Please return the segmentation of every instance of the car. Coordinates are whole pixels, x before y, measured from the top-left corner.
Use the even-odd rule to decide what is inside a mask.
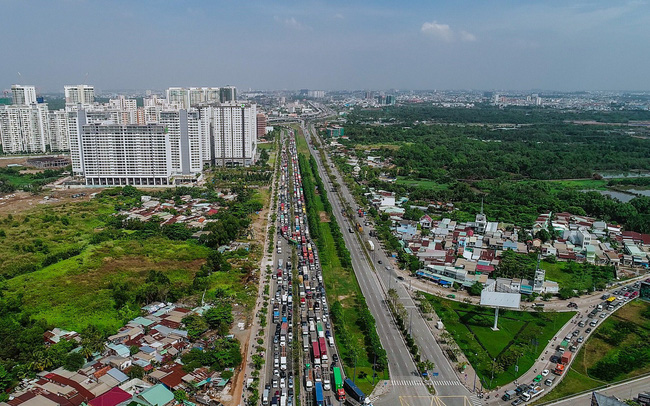
[[[397,277],[399,281],[400,279],[402,282],[405,278],[403,276],[399,276]]]
[[[389,266],[384,267],[386,268],[386,270],[390,271],[391,269],[391,267]]]
[[[592,328],[587,328],[585,331],[585,333],[589,334],[592,330]]]
[[[512,406],[517,406],[524,402],[519,398],[518,398],[516,399],[512,402],[511,403]]]
[[[294,386],[294,383],[292,378],[291,376],[288,380],[288,386],[291,390]]]
[[[584,337],[582,336],[580,336],[577,340],[578,343],[582,343],[584,341]]]
[[[382,260],[378,260],[378,263],[381,264],[383,263]]]
[[[547,369],[544,369],[541,374],[541,375],[545,377],[546,376],[551,372]]]
[[[541,375],[537,375],[533,380],[533,382],[540,382],[543,378],[544,377],[540,374]]]
[[[332,357],[333,361],[338,362],[339,358],[337,353],[333,353]]]
[[[584,321],[580,321],[578,324],[579,327],[585,327],[585,325],[586,325]]]
[[[578,330],[574,330],[576,331],[573,331],[572,335],[575,336],[579,335],[580,331]]]
[[[449,294],[445,296],[449,298],[455,299],[455,295],[453,294]]]
[[[602,319],[604,319],[607,315],[607,313],[601,313],[599,317]]]
[[[286,385],[286,381],[285,378],[281,378],[280,381],[280,388],[283,389],[284,389]]]

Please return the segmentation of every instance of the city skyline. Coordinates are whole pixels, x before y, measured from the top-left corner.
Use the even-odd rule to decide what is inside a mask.
[[[185,3],[123,2],[70,1],[32,2],[2,1],[3,12],[0,21],[5,53],[20,56],[0,67],[0,87],[7,89],[15,83],[37,86],[41,92],[60,92],[64,85],[79,83],[91,84],[100,89],[163,89],[170,86],[201,86],[216,83],[232,84],[242,89],[296,89],[305,88],[331,90],[356,89],[543,89],[563,91],[584,90],[650,90],[650,79],[642,70],[650,61],[649,45],[642,39],[650,37],[650,7],[642,1],[588,3],[551,1],[536,4],[502,1],[486,3],[467,1],[453,3],[414,1],[397,3],[387,2],[293,2],[272,5],[261,2],[234,3],[194,1]],[[53,40],[43,40],[46,29],[54,32]]]

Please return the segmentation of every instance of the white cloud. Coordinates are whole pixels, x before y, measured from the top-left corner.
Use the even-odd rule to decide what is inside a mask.
[[[274,18],[276,22],[282,23],[284,25],[289,28],[297,30],[303,30],[310,29],[310,27],[306,26],[294,18],[296,17],[282,18],[275,16]]]
[[[451,42],[458,39],[464,42],[473,42],[477,40],[476,36],[473,34],[463,30],[456,32],[447,24],[442,24],[435,21],[422,23],[421,32],[425,34],[446,42]]]
[[[445,24],[440,24],[435,21],[431,22],[424,22],[421,28],[421,32],[438,38],[448,42],[453,39],[453,33],[449,25]]]
[[[460,34],[460,39],[463,41],[468,42],[472,42],[476,41],[476,37],[475,35],[463,30],[461,30],[459,34]]]

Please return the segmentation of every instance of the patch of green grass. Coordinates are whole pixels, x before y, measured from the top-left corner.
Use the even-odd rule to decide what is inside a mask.
[[[498,324],[499,330],[493,332],[491,328],[494,320],[494,310],[439,298],[423,292],[424,298],[431,303],[444,324],[446,329],[476,370],[485,387],[502,386],[512,381],[529,369],[540,355],[548,341],[552,339],[560,328],[574,316],[575,312],[526,312],[501,310]],[[514,353],[516,348],[521,348],[521,355],[508,361],[508,354]],[[495,369],[494,378],[492,381],[493,364],[502,366]],[[515,366],[518,361],[519,372],[515,372]]]
[[[24,307],[37,319],[44,319],[58,327],[79,331],[89,324],[93,324],[107,331],[114,331],[123,325],[122,317],[114,307],[109,284],[115,281],[124,281],[136,286],[143,282],[149,270],[158,270],[166,274],[172,284],[188,285],[208,254],[209,248],[197,244],[192,241],[185,242],[173,241],[160,237],[139,241],[122,240],[105,242],[97,246],[90,247],[79,255],[46,267],[41,270],[12,278],[6,282],[8,296],[22,294],[24,298]]]
[[[403,185],[411,186],[415,186],[420,188],[438,191],[447,190],[449,185],[444,183],[442,184],[432,180],[424,179],[409,179],[400,175],[396,180],[396,184]]]
[[[607,190],[607,184],[608,180],[584,179],[580,179],[578,180],[559,180],[549,181],[552,186],[552,190],[555,192],[559,192],[568,188],[581,190],[586,189],[603,190]]]

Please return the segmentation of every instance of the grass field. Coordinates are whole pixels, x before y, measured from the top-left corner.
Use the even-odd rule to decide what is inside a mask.
[[[429,189],[438,191],[447,189],[449,185],[447,184],[440,184],[435,181],[426,179],[408,179],[405,177],[399,176],[396,181],[396,184],[414,186],[424,189]]]
[[[40,205],[19,215],[0,217],[0,258],[0,271],[4,277],[2,294],[6,297],[22,295],[24,310],[36,319],[43,319],[57,327],[79,331],[89,324],[93,324],[108,332],[118,330],[131,314],[122,314],[115,309],[110,286],[111,282],[124,282],[133,288],[133,295],[146,279],[148,273],[153,270],[163,272],[177,292],[188,292],[195,274],[204,263],[211,249],[193,240],[176,241],[160,236],[112,240],[93,244],[93,236],[104,228],[115,208],[115,200],[110,197],[99,197],[90,201],[53,205]],[[243,310],[252,308],[256,298],[250,291],[256,283],[257,260],[261,257],[261,248],[253,244],[250,252],[238,257],[234,254],[229,261],[233,265],[231,272],[211,274],[207,280],[206,301],[214,296],[215,287],[223,288]],[[48,266],[43,262],[50,256],[62,252],[71,252],[67,259],[58,259]],[[269,189],[260,189],[254,198],[268,205]],[[188,297],[188,305],[197,304],[199,297]]]
[[[494,313],[492,309],[442,299],[428,294],[423,295],[431,303],[444,324],[446,329],[453,337],[455,341],[476,370],[485,387],[502,386],[512,381],[529,369],[543,350],[546,344],[567,321],[573,316],[576,312],[553,312],[535,313],[501,310],[498,324],[499,330],[494,332],[491,328],[494,320]],[[519,372],[514,371],[518,361]],[[491,379],[494,367],[494,380]],[[515,355],[520,350],[519,358]]]
[[[0,272],[5,278],[9,278],[32,266],[38,267],[47,255],[85,246],[89,242],[94,230],[104,225],[104,216],[115,211],[111,203],[94,200],[74,204],[42,205],[24,213],[23,215],[0,218],[0,229],[4,231],[6,237],[0,237]]]
[[[13,278],[5,282],[8,296],[22,294],[24,298],[24,307],[37,319],[44,319],[58,327],[79,331],[89,324],[93,324],[107,331],[114,331],[123,325],[123,321],[114,306],[109,287],[110,282],[123,281],[136,286],[144,281],[149,270],[163,271],[173,284],[187,285],[191,283],[194,274],[205,261],[209,248],[190,242],[171,241],[164,238],[150,238],[143,241],[134,241],[124,240],[107,242],[89,248],[79,255],[49,266],[41,270]]]
[[[570,188],[582,190],[584,189],[607,190],[607,184],[608,180],[584,179],[578,180],[560,180],[548,181],[551,183],[553,191],[561,191]]]
[[[609,381],[599,380],[587,371],[604,358],[613,356],[622,351],[623,346],[641,342],[647,347],[647,338],[650,333],[650,321],[648,312],[650,312],[650,304],[637,299],[617,311],[599,326],[595,330],[577,354],[566,377],[546,396],[542,400],[547,402],[582,391],[592,389],[608,383],[612,383],[631,378],[650,372],[650,364],[647,363],[626,373],[622,373]],[[615,342],[609,341],[600,333],[620,330],[620,323],[630,323],[634,326],[633,331],[616,337]],[[646,350],[646,354],[650,351]]]

